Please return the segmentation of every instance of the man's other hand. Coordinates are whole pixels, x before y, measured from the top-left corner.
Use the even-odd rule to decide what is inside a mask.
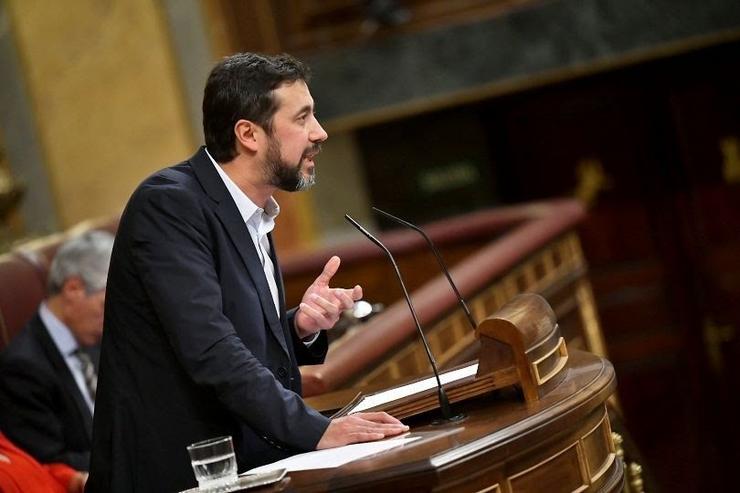
[[[317,445],[316,450],[336,447],[355,443],[379,440],[383,438],[396,435],[408,431],[409,427],[405,425],[395,418],[384,412],[371,412],[367,413],[358,413],[338,418],[332,420]]]
[[[322,272],[306,291],[302,299],[295,317],[295,325],[299,338],[306,338],[323,329],[330,329],[335,325],[344,310],[352,308],[355,302],[362,298],[362,289],[358,284],[351,289],[337,288],[329,288],[329,282],[336,273],[340,264],[340,258],[334,255],[326,264]]]

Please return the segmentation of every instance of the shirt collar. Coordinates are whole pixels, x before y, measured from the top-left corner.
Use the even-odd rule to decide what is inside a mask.
[[[275,222],[275,218],[280,214],[280,208],[276,200],[272,196],[268,200],[264,210],[256,205],[236,184],[213,158],[205,148],[208,157],[215,167],[236,205],[245,223],[252,226],[260,234],[267,234],[274,228]]]
[[[75,352],[79,347],[79,345],[68,327],[61,321],[54,314],[48,307],[46,302],[42,302],[39,308],[39,315],[46,328],[55,344],[62,355],[68,356]]]

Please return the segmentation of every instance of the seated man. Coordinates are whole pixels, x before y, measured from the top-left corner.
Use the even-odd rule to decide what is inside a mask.
[[[91,442],[92,419],[97,381],[95,354],[102,335],[105,288],[113,241],[113,237],[109,233],[94,231],[75,237],[61,246],[50,267],[47,297],[32,320],[12,341],[0,357],[0,428],[12,441],[43,463],[63,463],[82,471],[88,471]]]

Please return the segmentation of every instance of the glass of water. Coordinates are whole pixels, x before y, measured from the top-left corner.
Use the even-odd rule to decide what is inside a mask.
[[[225,436],[206,440],[189,445],[187,449],[191,459],[191,463],[200,491],[212,493],[229,491],[238,481],[236,460],[231,436]]]

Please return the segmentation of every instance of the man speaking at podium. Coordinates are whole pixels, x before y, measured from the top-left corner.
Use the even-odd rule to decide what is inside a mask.
[[[328,286],[341,261],[334,256],[306,292],[298,308],[285,310],[282,282],[271,234],[279,208],[273,197],[275,190],[300,191],[314,185],[314,160],[328,136],[315,117],[306,66],[288,55],[237,54],[220,62],[210,74],[203,98],[203,122],[206,145],[188,160],[149,176],[132,195],[121,219],[110,265],[88,492],[177,491],[196,485],[186,449],[187,444],[222,435],[233,435],[240,470],[277,460],[293,453],[383,438],[408,429],[386,413],[368,413],[330,420],[305,405],[300,396],[301,380],[297,365],[322,363],[328,343],[322,329],[332,328],[341,313],[362,296],[362,288],[342,289]]]

